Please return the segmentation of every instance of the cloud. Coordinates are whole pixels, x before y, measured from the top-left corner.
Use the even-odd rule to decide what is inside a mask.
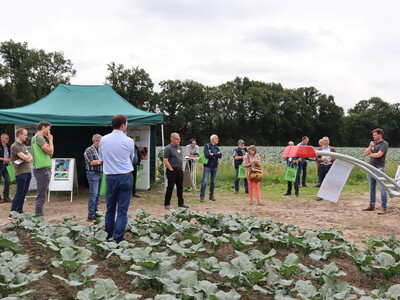
[[[297,51],[302,51],[316,47],[318,43],[315,35],[305,30],[297,29],[291,27],[280,27],[264,26],[250,30],[247,39],[252,42],[265,45],[272,49],[280,51],[290,52]]]

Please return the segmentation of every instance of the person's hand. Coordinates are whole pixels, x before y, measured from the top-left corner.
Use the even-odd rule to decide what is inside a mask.
[[[53,137],[51,133],[49,131],[47,135],[46,134],[46,138],[47,138],[49,142],[52,141],[53,141]]]
[[[8,163],[9,163],[11,159],[9,158],[5,158],[4,161]]]
[[[374,147],[374,141],[371,141],[369,146],[372,147]]]

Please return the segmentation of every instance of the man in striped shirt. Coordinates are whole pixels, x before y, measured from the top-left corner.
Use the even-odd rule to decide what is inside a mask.
[[[102,136],[98,134],[94,134],[92,139],[93,144],[85,150],[84,155],[85,160],[86,164],[86,173],[89,185],[90,194],[88,200],[88,220],[91,221],[95,220],[99,202],[101,184],[103,168],[102,167],[102,162],[99,157],[99,146]]]

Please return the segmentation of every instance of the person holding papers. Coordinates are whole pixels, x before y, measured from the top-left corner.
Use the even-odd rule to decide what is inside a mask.
[[[11,208],[11,212],[16,211],[14,212],[23,213],[23,206],[25,201],[25,197],[28,191],[31,179],[31,170],[30,163],[33,159],[33,157],[28,151],[24,143],[27,138],[27,130],[23,128],[16,129],[16,141],[12,145],[10,149],[11,155],[11,160],[14,165],[15,174],[16,182],[16,192],[12,202]],[[9,218],[10,220],[14,218],[10,212]]]

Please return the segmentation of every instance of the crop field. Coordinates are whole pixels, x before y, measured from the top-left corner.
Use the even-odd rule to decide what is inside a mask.
[[[92,226],[84,226],[82,221],[75,222],[69,217],[60,222],[52,223],[30,214],[16,215],[17,219],[7,225],[4,233],[0,233],[0,269],[0,296],[4,299],[45,299],[40,290],[35,290],[35,284],[46,276],[45,284],[50,285],[56,282],[64,293],[60,299],[257,299],[397,299],[400,295],[400,242],[394,238],[364,238],[365,247],[359,247],[345,240],[341,232],[330,229],[301,229],[296,226],[273,222],[270,218],[258,219],[241,215],[216,214],[211,212],[200,214],[196,211],[180,210],[159,218],[154,218],[142,210],[137,210],[134,218],[129,218],[125,240],[119,244],[106,239],[103,216],[99,215]],[[19,237],[23,237],[42,249],[35,255],[48,257],[41,266],[31,266],[28,255],[21,245]]]

